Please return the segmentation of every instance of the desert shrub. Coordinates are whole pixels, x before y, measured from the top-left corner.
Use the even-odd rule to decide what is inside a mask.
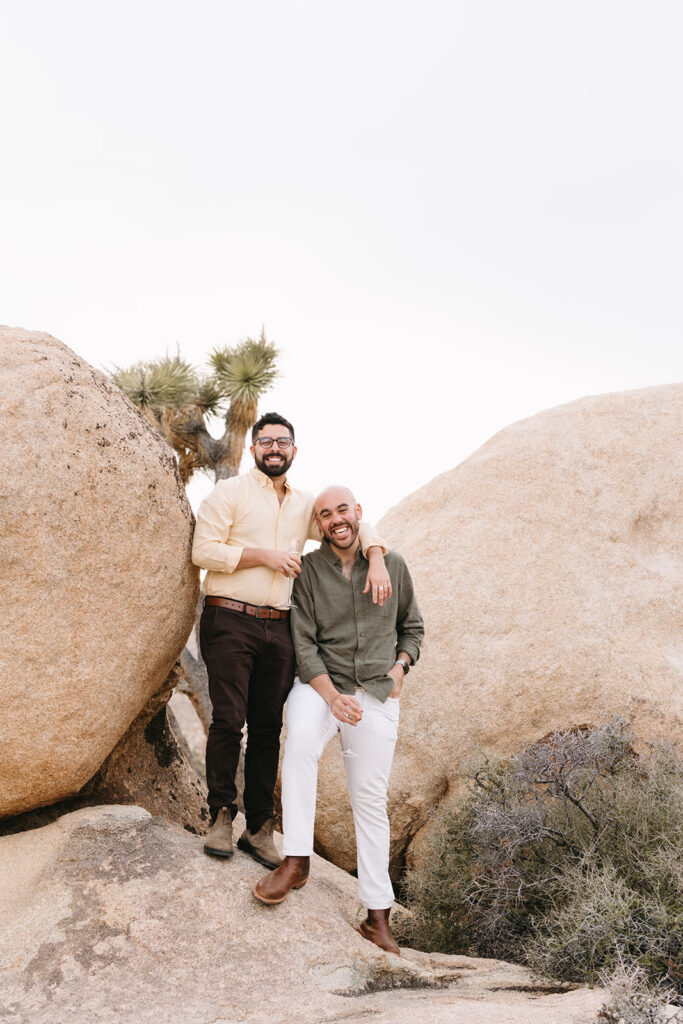
[[[485,759],[468,772],[469,793],[460,807],[442,813],[435,823],[424,862],[406,875],[406,899],[413,916],[404,925],[403,940],[428,950],[490,956],[531,963],[545,973],[568,980],[597,980],[600,971],[624,962],[638,966],[650,980],[665,979],[681,992],[682,896],[683,769],[672,745],[656,745],[638,757],[627,723],[615,718],[600,728],[583,727],[556,733],[503,763]]]
[[[649,984],[642,968],[634,966],[629,967],[622,962],[610,975],[602,974],[601,980],[609,990],[609,998],[598,1013],[597,1024],[683,1024],[683,1011],[673,1009],[671,1004],[676,994],[667,986]]]
[[[564,868],[560,879],[562,903],[548,912],[537,926],[533,937],[526,945],[529,963],[542,972],[566,980],[595,980],[602,970],[615,968],[624,959],[631,964],[638,964],[650,979],[674,977],[682,941],[680,912],[662,900],[656,892],[641,891],[629,885],[607,859],[598,865],[589,858],[584,862]]]

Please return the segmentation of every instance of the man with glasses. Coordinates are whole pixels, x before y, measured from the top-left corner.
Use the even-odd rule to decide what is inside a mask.
[[[233,853],[232,822],[237,810],[235,777],[238,765],[242,730],[246,720],[248,732],[245,766],[244,804],[247,828],[236,845],[266,866],[276,868],[281,861],[273,841],[273,794],[277,773],[283,707],[294,680],[295,660],[289,626],[290,582],[301,572],[301,552],[307,538],[320,539],[313,514],[313,495],[291,488],[286,475],[297,453],[293,424],[277,413],[266,413],[254,424],[250,451],[256,464],[248,473],[218,482],[198,510],[192,553],[193,563],[207,571],[203,586],[206,597],[200,624],[200,649],[207,667],[213,716],[207,739],[206,770],[212,824],[204,846],[206,854],[229,858]],[[391,584],[383,559],[384,544],[369,525],[360,524],[360,541],[369,559],[365,589],[380,606],[391,596]]]

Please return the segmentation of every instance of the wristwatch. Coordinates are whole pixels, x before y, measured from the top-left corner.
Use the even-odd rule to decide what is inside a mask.
[[[404,671],[404,674],[408,674],[410,666],[406,659],[401,658],[396,660],[394,664],[398,664],[402,666]]]

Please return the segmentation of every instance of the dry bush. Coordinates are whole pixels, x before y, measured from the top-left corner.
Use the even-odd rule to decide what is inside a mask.
[[[609,1000],[598,1013],[597,1024],[683,1024],[683,1011],[675,1009],[671,1004],[676,995],[671,989],[660,985],[656,986],[648,982],[643,970],[635,966],[627,966],[623,961],[611,975],[602,974],[601,980],[609,990]]]
[[[554,734],[503,763],[485,760],[468,773],[470,792],[462,807],[439,816],[424,862],[406,878],[407,902],[413,913],[402,939],[423,949],[491,956],[530,963],[545,973],[568,980],[596,980],[600,971],[624,961],[640,967],[651,980],[665,979],[679,991],[683,990],[680,951],[683,944],[682,875],[683,770],[673,745],[657,745],[640,757],[634,751],[634,738],[623,720],[614,718],[601,728],[583,727]]]

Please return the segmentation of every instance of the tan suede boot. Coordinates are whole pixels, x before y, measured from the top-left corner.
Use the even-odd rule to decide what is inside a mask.
[[[283,902],[288,892],[292,889],[298,889],[304,886],[308,879],[310,858],[301,856],[286,856],[279,867],[262,878],[253,888],[252,892],[261,902],[271,905]]]
[[[274,818],[270,818],[253,834],[247,828],[237,842],[238,848],[249,855],[258,862],[265,866],[273,869],[278,867],[281,862],[281,858],[275,846],[273,838]]]
[[[215,820],[207,834],[203,851],[210,855],[227,858],[233,856],[232,819],[231,814],[226,806],[219,810]]]
[[[368,910],[368,916],[359,926],[357,930],[362,936],[384,950],[400,956],[400,949],[391,932],[389,925],[390,908],[378,910]]]

